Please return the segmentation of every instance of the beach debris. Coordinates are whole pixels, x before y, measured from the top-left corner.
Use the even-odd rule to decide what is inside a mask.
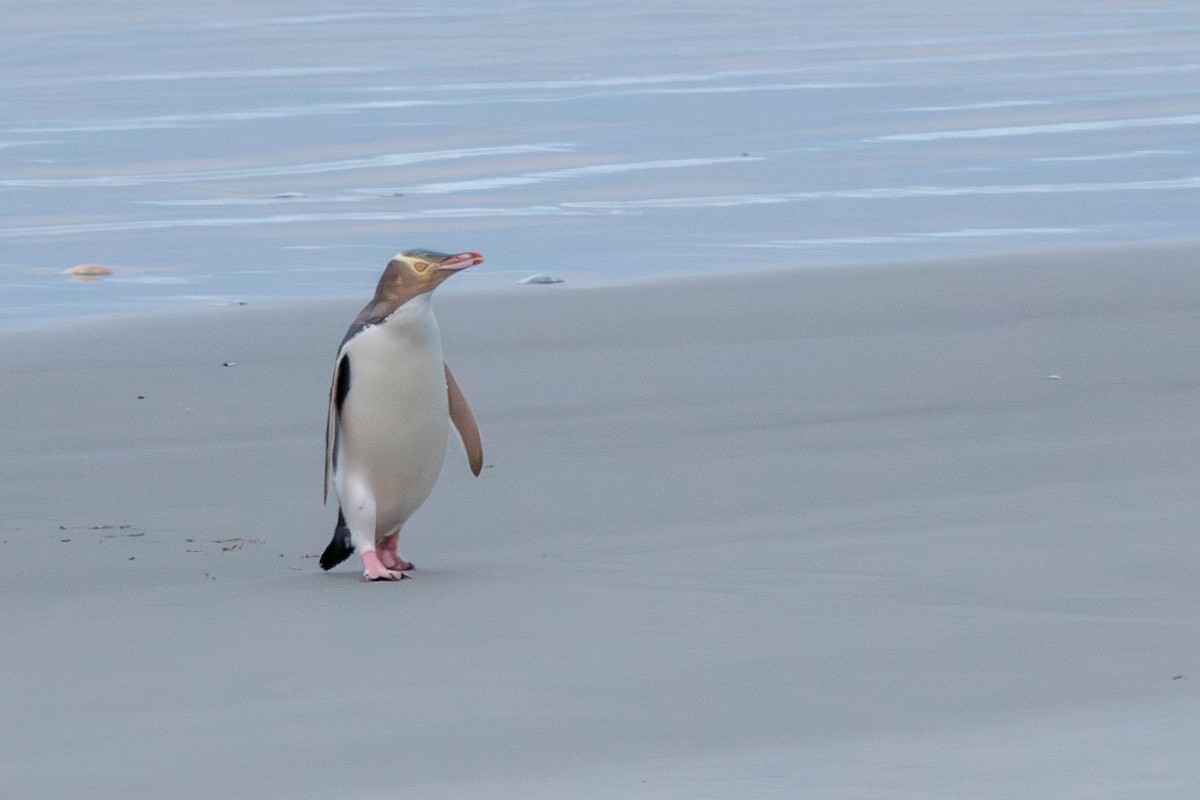
[[[133,528],[132,524],[115,525],[109,524],[86,526],[68,526],[60,524],[57,529],[61,531],[76,530],[107,531],[116,530],[124,531]],[[142,532],[135,534],[128,534],[131,535],[144,535]]]
[[[108,267],[96,264],[79,264],[64,270],[63,274],[68,275],[72,280],[81,281],[99,281],[102,277],[114,274],[114,270]]]
[[[547,274],[535,274],[519,280],[520,284],[553,284],[564,283],[563,279]]]
[[[136,532],[119,533],[113,532],[103,534],[99,539],[103,541],[116,538],[119,535],[125,536],[131,538],[140,538],[145,536],[145,532]],[[126,528],[122,528],[119,530],[126,530]]]
[[[273,199],[292,199],[301,198],[305,196],[302,192],[284,192],[273,195]]]
[[[140,400],[144,400],[146,396],[142,395],[138,395],[136,399]]]
[[[1053,380],[1055,381],[1062,380],[1062,376],[1057,374],[1053,374],[1046,376],[1048,380]]]
[[[233,362],[227,361],[226,362],[222,362],[222,366],[225,367],[232,367],[237,365],[237,362]]]
[[[220,540],[213,540],[213,543],[221,545],[222,552],[228,552],[241,549],[248,544],[263,544],[266,540],[256,539],[246,539],[239,537]]]

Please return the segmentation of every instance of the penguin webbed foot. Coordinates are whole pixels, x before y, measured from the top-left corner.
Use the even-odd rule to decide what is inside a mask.
[[[397,552],[398,532],[389,535],[377,541],[377,552],[381,561],[385,567],[393,570],[404,571],[415,569],[415,565],[401,558]]]
[[[388,559],[386,556],[381,556],[381,560],[385,567],[397,571],[409,571],[415,569],[415,565],[411,562],[398,558],[393,561]]]
[[[396,581],[411,577],[399,570],[390,568],[384,565],[374,551],[370,551],[362,553],[363,571],[364,579],[368,581]]]
[[[404,579],[408,579],[412,577],[406,573],[390,570],[384,570],[381,574],[374,575],[364,572],[363,580],[367,582],[392,582]]]

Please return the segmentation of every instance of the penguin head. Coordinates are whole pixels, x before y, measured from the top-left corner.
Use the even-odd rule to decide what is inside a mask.
[[[378,299],[394,299],[409,298],[430,292],[457,271],[482,263],[484,258],[479,252],[466,252],[450,255],[422,249],[413,249],[397,253],[388,264],[379,282],[376,293]]]

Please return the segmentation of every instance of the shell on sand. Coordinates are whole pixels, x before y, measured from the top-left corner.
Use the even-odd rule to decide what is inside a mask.
[[[72,280],[94,281],[99,279],[104,276],[111,275],[115,272],[113,269],[104,266],[93,264],[78,264],[66,270],[62,273],[70,276]]]
[[[96,277],[114,274],[114,269],[94,264],[79,264],[64,271],[64,274],[75,276],[87,276]]]

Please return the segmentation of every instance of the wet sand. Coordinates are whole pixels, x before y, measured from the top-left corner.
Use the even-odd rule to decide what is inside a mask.
[[[1068,253],[927,266],[800,271],[589,289],[564,285],[445,295],[437,302],[449,359],[481,422],[487,469],[475,480],[454,441],[440,485],[403,535],[401,553],[418,565],[411,581],[365,585],[351,564],[325,575],[315,566],[336,512],[320,504],[324,407],[333,350],[361,301],[257,305],[2,335],[0,611],[6,643],[0,654],[0,793],[9,798],[648,797],[1187,797],[1200,785],[1198,522],[1200,515],[1200,248],[1174,247]]]

